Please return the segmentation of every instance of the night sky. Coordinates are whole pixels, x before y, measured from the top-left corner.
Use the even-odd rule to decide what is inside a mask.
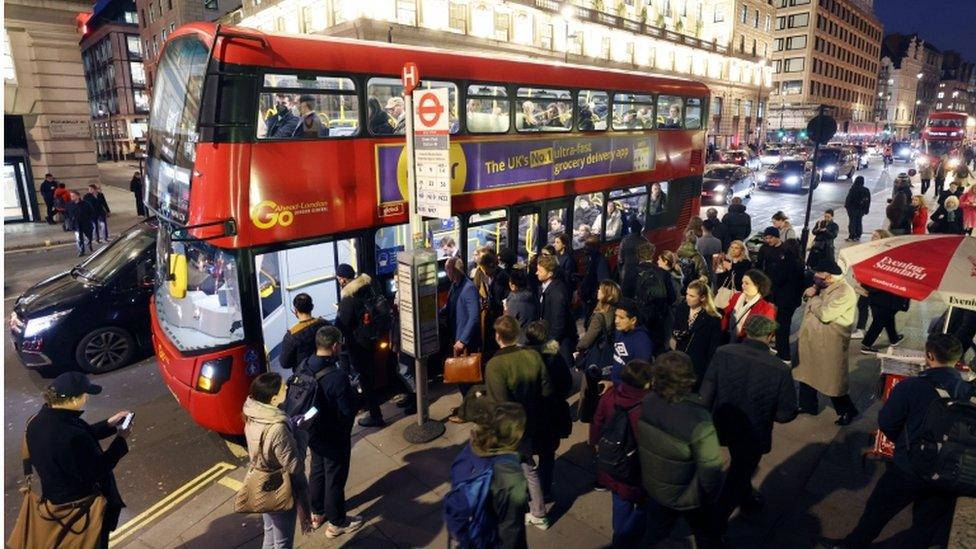
[[[876,14],[883,24],[885,34],[896,33],[906,34],[917,33],[928,42],[941,50],[954,50],[960,52],[967,61],[976,62],[976,40],[973,33],[976,28],[976,0],[875,0],[874,5]]]

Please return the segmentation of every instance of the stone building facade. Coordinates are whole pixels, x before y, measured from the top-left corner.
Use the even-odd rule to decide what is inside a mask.
[[[141,41],[147,78],[147,84],[150,94],[156,71],[156,66],[162,45],[173,31],[185,23],[197,21],[212,21],[227,12],[233,6],[240,6],[240,0],[235,3],[231,0],[136,0],[139,22],[139,36]]]

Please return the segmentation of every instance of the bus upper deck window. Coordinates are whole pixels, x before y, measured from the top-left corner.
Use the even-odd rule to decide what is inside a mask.
[[[654,112],[653,96],[646,94],[618,93],[614,95],[613,114],[613,130],[632,130],[651,129],[655,126],[653,122]]]
[[[367,82],[367,122],[369,130],[372,135],[404,135],[406,131],[406,116],[405,103],[403,99],[403,88],[401,80],[397,78],[374,77]],[[449,121],[449,130],[451,134],[457,133],[460,128],[457,106],[458,89],[456,85],[450,82],[427,80],[421,80],[418,90],[444,88],[448,90],[449,103],[448,107]]]
[[[359,134],[359,118],[358,101],[354,82],[347,78],[316,76],[311,77],[277,74],[267,74],[264,81],[265,90],[259,95],[259,108],[258,139],[300,139],[353,136]]]
[[[581,131],[601,131],[607,129],[607,121],[609,114],[609,98],[607,92],[588,90],[580,90],[577,97],[578,111],[578,129]]]
[[[466,123],[468,132],[475,133],[507,133],[510,125],[509,115],[511,110],[507,92],[504,86],[494,85],[470,85],[467,91],[466,114]]]
[[[529,88],[519,88],[517,92],[517,101],[518,109],[515,116],[517,130],[521,132],[562,131],[570,131],[573,126],[573,111],[570,92],[566,90],[560,90]]]
[[[686,129],[701,129],[702,125],[702,100],[697,98],[690,98],[686,100],[686,106],[684,118]]]
[[[658,115],[657,119],[658,123],[658,128],[675,129],[683,128],[682,109],[682,98],[673,96],[662,95],[658,97],[657,108]]]

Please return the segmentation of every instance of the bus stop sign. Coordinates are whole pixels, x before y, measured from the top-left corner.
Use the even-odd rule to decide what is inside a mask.
[[[411,62],[408,62],[403,65],[402,72],[403,94],[406,95],[411,93],[415,89],[419,82],[419,71],[415,63]]]
[[[832,117],[821,114],[810,120],[807,126],[807,133],[809,138],[815,143],[822,145],[826,145],[833,137],[837,131],[837,123]]]

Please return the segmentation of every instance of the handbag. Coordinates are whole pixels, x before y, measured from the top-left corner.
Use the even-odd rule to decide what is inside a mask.
[[[459,356],[446,358],[444,364],[443,382],[447,384],[472,383],[483,383],[483,373],[481,363],[481,353],[473,353]]]
[[[734,279],[735,275],[733,271],[730,270],[728,280],[723,286],[718,289],[714,297],[714,303],[716,307],[723,310],[727,307],[732,296],[735,292],[734,287]]]
[[[290,474],[282,467],[272,470],[267,470],[257,467],[252,460],[241,487],[235,496],[234,505],[235,513],[270,513],[290,510],[294,505],[294,500],[291,483]],[[267,463],[264,454],[264,438],[268,428],[262,431],[259,439],[258,452]]]
[[[7,547],[13,549],[57,548],[62,549],[87,549],[98,546],[107,505],[107,498],[99,492],[76,501],[60,504],[54,504],[35,493],[32,488],[33,475],[27,446],[26,428],[21,450],[25,476],[24,486],[20,489],[23,494],[22,504],[15,523],[7,542]]]

